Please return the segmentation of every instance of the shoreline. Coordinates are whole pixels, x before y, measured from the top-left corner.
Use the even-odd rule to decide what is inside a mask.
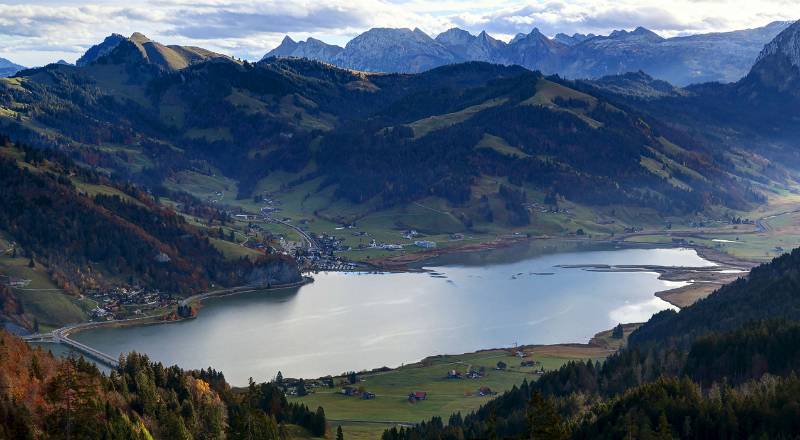
[[[658,280],[686,282],[691,284],[671,289],[654,292],[655,296],[679,308],[683,308],[708,295],[723,285],[736,280],[740,276],[744,275],[758,263],[737,259],[704,246],[660,244],[628,242],[612,240],[601,240],[569,238],[565,239],[552,237],[522,237],[499,238],[488,242],[427,250],[409,255],[390,257],[392,263],[385,266],[385,260],[371,263],[372,269],[377,272],[425,272],[424,263],[438,257],[449,254],[492,251],[534,241],[551,241],[557,243],[569,242],[601,246],[606,245],[618,248],[651,249],[673,249],[682,248],[693,249],[700,257],[718,265],[706,267],[691,268],[645,265],[611,266],[603,264],[587,264],[574,267],[578,269],[623,272],[642,271],[659,273]],[[110,321],[86,322],[62,329],[66,335],[97,328],[165,324],[198,318],[200,306],[197,315],[166,320],[174,311],[165,312],[158,315]],[[270,287],[241,286],[204,292],[190,296],[180,301],[181,305],[195,304],[202,305],[203,299],[218,298],[256,291],[272,291],[300,287],[315,281],[312,277],[303,275],[301,282]],[[720,273],[726,269],[745,271],[734,273]],[[702,280],[697,280],[699,273],[706,275]],[[552,345],[574,344],[572,343],[561,343]]]
[[[372,269],[365,272],[425,272],[424,263],[438,257],[449,254],[492,251],[534,241],[551,241],[557,243],[569,242],[600,246],[609,245],[618,248],[651,249],[669,249],[686,248],[695,250],[700,257],[719,266],[688,268],[644,265],[638,266],[618,266],[614,268],[601,264],[590,264],[575,268],[608,270],[618,272],[645,271],[659,273],[659,280],[691,282],[690,284],[672,289],[655,292],[654,295],[677,307],[682,308],[711,293],[717,288],[732,281],[747,272],[758,263],[735,258],[703,246],[642,243],[608,240],[544,237],[500,237],[492,241],[452,247],[438,248],[396,257],[386,257],[392,261],[389,265],[383,264],[386,260],[369,263]],[[157,315],[121,320],[89,322],[80,323],[63,329],[65,335],[96,328],[164,324],[198,318],[198,315],[173,319],[163,319],[175,312],[171,311]],[[217,298],[256,291],[268,291],[294,288],[315,282],[312,276],[303,275],[300,282],[270,287],[241,286],[199,293],[179,301],[180,305],[197,304],[201,306],[204,299]],[[696,274],[698,269],[709,274],[717,274],[716,278],[697,281],[684,278],[687,274]],[[746,272],[723,274],[718,271],[726,269],[742,270]],[[710,285],[717,287],[709,290]],[[708,269],[717,268],[716,272]]]
[[[705,246],[694,244],[681,244],[630,242],[622,240],[563,238],[543,236],[532,237],[521,236],[517,237],[500,237],[491,241],[461,246],[448,247],[426,250],[408,255],[393,256],[369,263],[375,270],[389,272],[424,272],[425,263],[448,254],[489,251],[537,241],[551,241],[555,243],[569,242],[601,246],[605,245],[617,248],[652,249],[693,249],[699,257],[717,265],[706,267],[679,267],[644,265],[617,266],[613,271],[623,272],[640,271],[657,272],[661,281],[689,282],[687,285],[655,292],[654,295],[674,306],[682,309],[709,295],[720,287],[748,274],[750,269],[762,263],[734,257]],[[588,266],[599,268],[609,265],[597,264]]]
[[[403,268],[396,266],[391,269],[377,269],[388,272],[417,272],[427,270],[422,267],[424,262],[448,253],[485,251],[502,248],[535,240],[571,241],[594,245],[611,245],[617,248],[672,249],[681,248],[694,249],[699,256],[718,265],[702,267],[680,267],[645,265],[629,265],[613,266],[604,264],[568,266],[576,269],[621,272],[656,272],[659,280],[691,282],[687,285],[653,293],[658,297],[677,307],[682,308],[707,295],[724,284],[746,274],[755,263],[728,258],[702,246],[618,242],[603,240],[589,240],[583,239],[561,240],[553,238],[524,237],[511,240],[505,240],[462,247],[440,249],[436,252],[415,255],[414,262],[419,268]],[[255,291],[275,291],[300,287],[315,280],[305,274],[301,282],[267,288],[242,286],[205,292],[188,297],[181,301],[181,305],[195,304],[200,306],[194,316],[165,319],[175,312],[169,311],[158,315],[114,321],[89,322],[61,329],[65,336],[87,330],[109,327],[113,328],[174,323],[199,317],[203,301],[210,298],[230,296]],[[553,344],[530,344],[521,346],[541,353],[568,353],[572,356],[581,357],[607,356],[617,351],[624,345],[624,341],[610,340],[611,329],[599,331],[587,342],[565,342]],[[635,323],[622,323],[627,335],[641,324]],[[416,363],[446,355],[438,354],[425,357]],[[471,353],[498,350],[498,348],[483,348]],[[725,270],[737,270],[733,272],[720,273]]]
[[[61,329],[62,334],[66,336],[88,330],[107,327],[115,328],[175,323],[197,318],[197,315],[186,317],[178,317],[178,319],[164,319],[171,315],[175,311],[170,311],[157,315],[119,320],[88,322],[78,324],[70,327],[66,327]],[[191,296],[179,302],[180,305],[196,304],[201,305],[204,299],[223,297],[257,291],[276,291],[300,287],[314,282],[313,278],[306,276],[302,276],[302,280],[298,282],[276,286],[268,287],[242,286],[205,292]]]

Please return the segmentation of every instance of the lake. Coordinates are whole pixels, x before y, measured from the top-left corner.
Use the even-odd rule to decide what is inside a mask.
[[[112,355],[135,350],[167,364],[177,364],[185,368],[212,367],[223,372],[233,385],[244,385],[251,376],[257,381],[271,379],[280,369],[285,377],[311,377],[413,362],[430,355],[468,352],[486,348],[510,347],[514,344],[546,344],[568,342],[586,342],[596,333],[622,322],[640,322],[671,305],[654,296],[655,292],[684,285],[677,282],[660,281],[655,273],[600,272],[556,266],[586,264],[688,266],[713,266],[690,249],[614,249],[548,253],[525,245],[508,249],[466,254],[452,254],[427,263],[428,272],[375,274],[359,273],[322,273],[314,275],[314,283],[291,289],[246,293],[206,300],[197,319],[174,323],[124,328],[101,328],[75,334],[73,338]]]

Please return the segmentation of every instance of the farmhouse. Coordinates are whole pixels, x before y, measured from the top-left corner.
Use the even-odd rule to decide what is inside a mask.
[[[447,377],[449,379],[461,379],[462,377],[462,373],[455,370],[450,370],[449,372],[448,370]]]
[[[419,391],[418,391],[411,393],[408,397],[409,401],[422,401],[427,399],[427,392]]]

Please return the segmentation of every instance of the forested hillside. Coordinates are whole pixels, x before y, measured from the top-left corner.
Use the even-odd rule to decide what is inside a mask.
[[[321,408],[313,412],[304,406],[288,403],[282,391],[271,383],[251,384],[246,390],[231,390],[222,373],[212,370],[187,371],[152,362],[146,356],[132,353],[121,359],[120,366],[108,375],[102,375],[95,365],[80,358],[60,359],[43,350],[30,348],[25,342],[0,330],[0,439],[142,439],[280,439],[285,428],[295,424],[315,436],[325,433],[325,416]]]
[[[737,149],[743,149],[772,160],[766,165],[754,170],[744,170],[747,166],[738,165],[742,171],[756,178],[760,175],[780,180],[781,169],[774,164],[781,163],[795,170],[800,164],[797,143],[800,127],[796,110],[800,104],[800,56],[796,42],[800,35],[800,21],[782,31],[774,40],[767,44],[747,75],[737,82],[699,84],[680,89],[654,79],[643,73],[608,77],[593,81],[579,81],[569,85],[583,91],[601,96],[619,106],[661,121],[681,133],[689,133],[695,141],[722,146],[725,153]]]
[[[714,205],[743,210],[763,201],[750,176],[738,175],[731,162],[738,156],[725,155],[685,133],[576,89],[556,77],[549,78],[521,68],[475,63],[446,66],[416,75],[380,75],[341,70],[321,63],[298,59],[268,60],[252,64],[217,58],[193,60],[180,69],[166,69],[144,56],[134,40],[81,67],[54,65],[29,71],[0,83],[0,117],[10,135],[35,145],[57,146],[77,161],[100,167],[150,187],[177,181],[186,173],[209,176],[219,173],[236,182],[238,198],[250,198],[264,180],[280,173],[285,188],[311,181],[318,182],[312,192],[353,204],[382,209],[434,196],[448,201],[465,227],[495,219],[485,209],[487,195],[508,202],[499,194],[487,194],[480,188],[486,178],[507,180],[516,190],[548,193],[590,206],[622,205],[652,209],[664,215],[682,215],[706,210]],[[522,202],[508,203],[508,224],[524,223]]]
[[[191,225],[183,216],[157,202],[154,197],[133,185],[121,183],[74,163],[64,155],[53,151],[35,149],[0,138],[0,206],[0,233],[14,245],[11,256],[44,268],[49,278],[61,289],[77,295],[89,289],[104,288],[119,284],[144,286],[177,295],[185,295],[208,289],[212,286],[238,286],[254,283],[273,285],[294,283],[301,279],[297,266],[291,257],[275,254],[252,258],[228,259],[210,243],[208,230]],[[5,315],[25,315],[11,290],[3,290],[1,309]],[[218,212],[196,213],[206,215],[209,221],[225,222],[225,215]],[[31,320],[18,317],[12,320],[30,328]]]

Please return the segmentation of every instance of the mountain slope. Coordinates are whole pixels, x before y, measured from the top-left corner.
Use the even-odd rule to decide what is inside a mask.
[[[178,294],[187,294],[207,289],[214,283],[229,286],[249,284],[288,284],[301,280],[293,259],[277,256],[269,256],[231,261],[209,243],[209,233],[204,229],[190,225],[184,218],[170,209],[160,206],[147,194],[129,184],[120,184],[109,178],[78,166],[65,156],[53,152],[36,150],[23,146],[11,146],[7,138],[3,138],[0,147],[0,182],[5,189],[0,196],[4,208],[0,214],[0,233],[16,243],[14,250],[47,268],[49,277],[66,292],[81,292],[86,289],[133,283]]]
[[[27,343],[0,330],[0,376],[3,386],[0,390],[0,436],[5,439],[51,439],[60,438],[93,439],[101,438],[139,440],[193,438],[224,438],[237,439],[254,438],[273,440],[284,438],[283,432],[289,431],[316,437],[324,434],[326,419],[321,411],[312,412],[307,407],[287,402],[284,392],[273,383],[255,383],[240,392],[234,392],[222,373],[209,368],[197,371],[188,371],[154,362],[144,355],[130,353],[120,359],[120,366],[106,374],[100,372],[96,366],[82,358],[57,358],[47,351],[30,347]]]
[[[119,34],[112,34],[104,39],[104,41],[88,49],[76,62],[76,66],[85,66],[108,54],[118,46],[118,44],[127,38]]]
[[[419,72],[457,61],[452,53],[443,46],[418,29],[412,30],[408,29],[374,28],[352,39],[338,55],[332,59],[333,63],[340,67],[371,72]]]
[[[0,77],[9,77],[26,68],[25,67],[14,63],[4,58],[0,58]]]
[[[725,153],[733,149],[744,149],[760,155],[773,163],[788,165],[796,169],[800,164],[800,157],[797,152],[797,136],[800,132],[800,117],[796,111],[800,102],[800,69],[795,65],[798,57],[797,44],[800,24],[796,23],[787,28],[765,46],[748,74],[738,82],[727,84],[711,83],[679,88],[655,81],[645,74],[616,76],[576,84],[577,89],[589,84],[588,92],[600,94],[621,107],[629,107],[693,134],[696,139],[705,138],[707,143],[720,145]]]
[[[343,49],[339,46],[329,45],[319,40],[313,38],[309,38],[305,41],[297,42],[286,36],[278,47],[268,52],[262,59],[267,59],[271,57],[294,57],[312,59],[328,63],[332,62],[335,58]]]
[[[777,37],[764,47],[744,84],[757,83],[764,88],[773,90],[779,93],[791,95],[796,98],[800,98],[800,21],[780,33]]]
[[[6,120],[18,135],[52,145],[53,139],[109,167],[147,185],[161,185],[204,166],[236,181],[239,198],[251,198],[261,182],[278,173],[290,173],[289,182],[317,182],[308,192],[354,205],[356,213],[408,204],[433,195],[447,202],[464,231],[479,224],[524,225],[530,222],[525,192],[553,193],[590,206],[631,205],[665,214],[701,211],[713,205],[745,207],[760,200],[745,181],[733,178],[723,163],[710,160],[710,151],[696,144],[675,148],[651,123],[555,80],[521,68],[472,63],[443,67],[416,75],[365,75],[302,60],[269,60],[253,65],[211,61],[193,64],[177,73],[143,69],[151,65],[134,46],[122,44],[103,60],[86,67],[51,66],[33,71],[18,82],[5,84],[1,94],[10,113]],[[523,195],[517,198],[498,186],[486,193],[484,181],[503,177]],[[125,146],[125,154],[114,154],[120,143]]]
[[[716,331],[727,331],[741,327],[745,322],[779,318],[791,321],[800,321],[800,263],[800,249],[796,249],[790,253],[775,259],[769,264],[754,268],[746,279],[741,279],[720,289],[711,295],[679,313],[671,311],[661,312],[632,334],[629,340],[630,345],[634,347],[642,345],[659,343],[671,339],[683,341],[691,341],[703,335]]]
[[[108,63],[107,58],[111,58],[118,62],[123,59],[127,60],[135,64],[140,62],[164,71],[175,71],[183,69],[190,65],[205,61],[216,60],[235,62],[232,58],[199,47],[172,45],[165,45],[151,40],[141,33],[136,32],[127,39],[118,34],[112,34],[101,43],[90,48],[82,57],[77,60],[76,65],[82,67],[95,63]]]

